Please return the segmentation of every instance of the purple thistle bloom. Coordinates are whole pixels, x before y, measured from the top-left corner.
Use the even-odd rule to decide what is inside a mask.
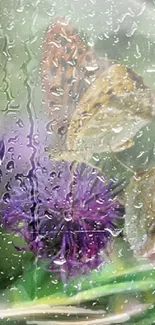
[[[117,229],[116,223],[118,218],[122,218],[123,214],[122,208],[120,202],[115,198],[119,190],[119,186],[113,181],[108,183],[105,178],[97,170],[82,163],[75,166],[67,162],[55,162],[50,160],[46,163],[47,167],[43,166],[38,163],[31,174],[18,176],[18,183],[5,192],[0,201],[0,216],[3,226],[10,231],[23,237],[26,242],[25,246],[19,249],[31,250],[38,257],[49,262],[50,270],[65,272],[67,277],[78,272],[82,273],[94,268],[103,263],[103,252],[108,254],[109,245],[111,241],[113,234]]]
[[[120,189],[119,184],[114,181],[108,182],[97,170],[82,163],[75,166],[69,162],[57,161],[53,161],[45,153],[44,147],[51,143],[51,135],[48,136],[46,130],[41,126],[47,124],[40,118],[41,125],[34,123],[30,115],[29,119],[24,116],[21,123],[21,112],[19,118],[17,114],[13,118],[9,114],[5,124],[1,127],[0,148],[0,218],[2,226],[8,230],[22,237],[26,243],[24,247],[17,247],[20,249],[31,250],[42,262],[47,260],[50,271],[59,271],[68,277],[77,273],[82,273],[94,268],[104,262],[103,254],[108,254],[112,241],[113,234],[117,233],[117,220],[123,217],[123,212],[122,207],[116,196]],[[54,136],[53,143],[55,143]]]

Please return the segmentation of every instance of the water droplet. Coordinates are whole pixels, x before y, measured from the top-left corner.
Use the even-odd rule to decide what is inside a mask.
[[[33,136],[34,144],[37,145],[39,144],[39,134],[34,134]]]
[[[42,168],[42,173],[45,174],[47,173],[47,168],[45,167]]]
[[[8,290],[13,291],[18,291],[18,288],[15,286],[13,286]]]
[[[94,24],[89,24],[89,26],[87,28],[88,31],[93,31],[94,26],[92,25]]]
[[[136,207],[134,208],[141,209],[143,207],[143,203],[138,202],[140,203],[133,206]]]
[[[55,191],[57,191],[61,188],[59,187],[61,186],[58,185],[54,186],[52,190]]]
[[[105,202],[105,200],[100,198],[101,199],[96,200],[96,204],[97,202],[98,204],[103,206],[103,205]]]
[[[58,259],[54,261],[55,264],[60,266],[65,264],[66,263],[66,259],[62,258]]]
[[[8,191],[12,190],[11,189],[11,186],[9,182],[5,185],[5,189]]]
[[[130,30],[126,33],[126,36],[129,37],[133,36],[136,31],[138,27],[137,23],[134,21],[132,25]]]
[[[8,141],[8,143],[17,143],[19,139],[18,136],[17,136],[10,138]]]
[[[15,180],[19,181],[20,185],[23,181],[23,174],[16,174],[15,176]]]
[[[113,230],[108,228],[105,228],[105,231],[109,232],[112,236],[112,237],[116,237],[119,236],[122,231],[121,229],[117,229]]]
[[[5,203],[9,203],[10,199],[10,195],[7,191],[6,194],[5,192],[3,196],[3,200]]]
[[[52,94],[52,95],[57,96],[62,96],[64,93],[64,89],[63,91],[62,87],[58,86],[55,86],[51,88],[50,91]]]
[[[72,221],[72,214],[68,213],[65,213],[64,217],[65,221],[69,222]]]
[[[120,133],[122,130],[123,129],[122,126],[117,126],[119,127],[113,128],[111,129],[116,133]]]
[[[51,172],[49,175],[50,178],[53,179],[56,177],[56,172]]]
[[[8,153],[10,153],[14,152],[14,147],[9,147],[8,149]]]
[[[94,155],[92,158],[95,162],[99,162],[100,161],[100,157],[98,155]]]
[[[15,10],[20,13],[24,11],[24,7],[25,6],[21,5]]]
[[[14,27],[14,22],[11,22],[9,25],[8,23],[7,30],[11,31]]]
[[[89,39],[88,44],[89,47],[94,47],[95,44],[93,39]]]
[[[1,169],[0,171],[0,182],[2,182],[2,177],[3,175]]]
[[[147,11],[146,6],[146,2],[144,2],[144,3],[140,5],[140,9],[138,15],[137,13],[137,17],[142,15],[146,8]]]
[[[119,18],[118,21],[118,22],[122,23],[126,18],[127,16],[132,17],[134,17],[134,12],[130,11],[131,12],[128,12],[122,15],[123,16]]]
[[[14,162],[13,161],[9,161],[7,164],[6,168],[8,172],[12,172],[14,168]]]
[[[94,72],[94,71],[98,70],[98,65],[94,65],[93,67],[93,65],[89,66],[87,64],[86,69],[86,70],[90,72]]]
[[[46,125],[46,130],[48,134],[53,134],[53,121],[49,121]]]
[[[60,127],[59,126],[58,133],[62,138],[65,134],[66,134],[67,130],[65,125],[64,125]]]
[[[24,125],[23,121],[19,118],[16,123],[21,129],[22,127],[23,129]]]
[[[60,170],[58,173],[58,178],[61,178],[63,174],[62,170],[61,172]]]
[[[3,140],[1,140],[0,143],[0,166],[4,157],[5,151],[5,145]]]
[[[45,220],[46,218],[50,220],[52,220],[53,216],[52,214],[47,211],[46,211],[44,216]],[[49,200],[48,199],[48,201],[49,201]]]

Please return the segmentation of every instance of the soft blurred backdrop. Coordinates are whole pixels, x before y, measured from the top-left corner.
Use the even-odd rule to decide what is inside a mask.
[[[1,134],[5,134],[10,127],[15,115],[19,116],[24,121],[30,119],[30,113],[41,132],[46,133],[46,113],[41,84],[40,67],[41,48],[45,30],[55,16],[66,16],[78,30],[79,34],[83,35],[90,47],[93,47],[98,54],[120,62],[130,67],[136,72],[144,78],[145,83],[153,89],[155,89],[155,1],[119,0],[55,0],[57,1],[49,0],[0,0],[0,126]],[[98,156],[99,164],[103,166],[104,171],[110,177],[117,174],[118,178],[129,178],[134,171],[139,170],[144,170],[155,165],[155,150],[154,146],[155,140],[155,122],[153,121],[150,125],[144,128],[136,135],[134,147],[117,154],[105,154]],[[32,254],[17,252],[12,243],[13,239],[12,235],[2,232],[0,238],[0,286],[2,290],[21,275],[26,264],[30,263],[33,259]],[[118,160],[123,163],[124,167],[122,165]]]

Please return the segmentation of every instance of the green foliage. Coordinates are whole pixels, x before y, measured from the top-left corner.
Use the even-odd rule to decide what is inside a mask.
[[[104,318],[104,322],[107,318],[107,324],[115,324],[118,317],[118,324],[122,322],[127,325],[137,324],[148,325],[152,322],[155,316],[155,265],[144,261],[137,263],[132,256],[130,251],[127,250],[125,243],[116,243],[115,249],[113,253],[113,263],[106,263],[102,268],[93,271],[86,275],[70,279],[66,285],[52,273],[48,272],[45,267],[38,266],[37,260],[33,265],[26,266],[22,277],[15,282],[12,286],[3,292],[6,301],[9,301],[9,317],[18,318],[16,314],[20,310],[20,318],[24,317],[25,313],[30,319],[40,319],[48,313],[52,319],[55,313],[59,316],[67,314],[69,308],[76,308],[76,314],[83,316],[83,308],[88,315],[91,309],[92,317],[102,318],[101,311],[105,313]],[[98,309],[100,315],[96,314]],[[46,312],[43,311],[46,305]],[[125,256],[123,252],[128,252]],[[7,317],[7,308],[5,313]],[[33,315],[34,311],[36,316]],[[1,316],[2,310],[0,311]]]

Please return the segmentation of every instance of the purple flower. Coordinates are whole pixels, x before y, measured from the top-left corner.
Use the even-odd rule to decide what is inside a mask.
[[[100,265],[103,261],[103,252],[108,254],[108,251],[113,235],[117,229],[117,219],[122,218],[123,214],[122,208],[120,202],[115,198],[120,186],[113,181],[107,182],[105,178],[97,170],[82,163],[75,165],[64,161],[58,162],[54,162],[49,159],[45,165],[38,163],[30,175],[18,175],[18,187],[17,183],[4,193],[0,202],[0,213],[3,226],[9,230],[23,237],[26,243],[23,249],[29,249],[38,257],[49,262],[49,268],[53,271],[60,271],[65,273],[67,277],[77,273],[83,273]]]

